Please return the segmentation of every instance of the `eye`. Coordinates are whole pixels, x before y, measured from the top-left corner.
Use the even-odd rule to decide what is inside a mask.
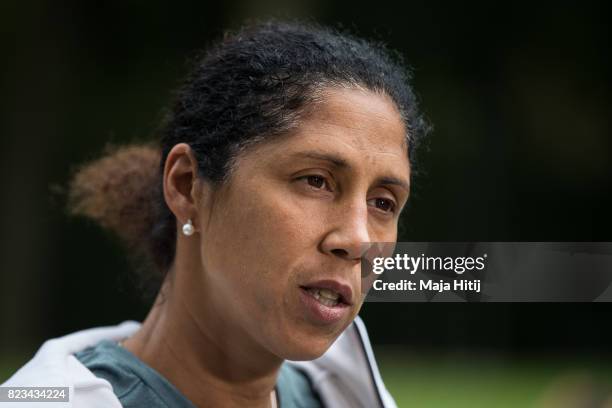
[[[325,177],[318,175],[310,175],[306,176],[300,177],[300,179],[306,181],[307,184],[312,187],[316,189],[321,189],[325,187],[327,187],[324,189],[330,190],[329,185]]]
[[[369,200],[368,199],[367,203],[374,206],[382,211],[386,213],[395,213],[396,205],[394,201],[389,199],[383,198],[374,198]]]

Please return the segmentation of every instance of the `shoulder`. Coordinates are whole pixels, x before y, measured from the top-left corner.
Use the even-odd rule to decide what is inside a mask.
[[[97,377],[76,358],[74,354],[96,344],[104,339],[117,340],[128,336],[137,330],[140,325],[136,322],[128,321],[116,326],[102,327],[93,329],[89,329],[46,341],[37,352],[33,358],[5,382],[2,386],[21,387],[31,386],[46,387],[67,387],[69,391],[69,397],[70,403],[66,403],[66,407],[78,408],[83,407],[111,407],[122,407],[114,394],[111,386],[105,379]],[[16,403],[15,407],[21,407],[23,404]],[[3,404],[3,408],[12,406]]]

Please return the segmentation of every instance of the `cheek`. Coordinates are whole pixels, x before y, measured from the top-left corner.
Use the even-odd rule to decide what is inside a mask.
[[[316,244],[312,237],[313,229],[311,224],[305,222],[304,208],[292,202],[287,194],[277,194],[261,191],[246,191],[239,196],[249,198],[240,200],[228,199],[225,203],[235,203],[219,210],[211,219],[210,227],[207,231],[208,236],[202,244],[202,257],[207,273],[222,275],[218,277],[211,277],[226,290],[231,290],[241,292],[240,300],[248,303],[247,307],[269,308],[278,306],[278,302],[283,302],[282,296],[288,285],[293,285],[296,278],[292,273],[292,266],[301,261]]]

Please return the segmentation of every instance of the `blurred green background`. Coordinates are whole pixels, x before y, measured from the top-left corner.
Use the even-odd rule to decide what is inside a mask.
[[[125,143],[150,138],[187,67],[186,60],[228,29],[249,18],[298,17],[345,27],[362,36],[383,40],[401,53],[414,72],[414,86],[435,129],[420,154],[420,172],[403,222],[401,239],[425,241],[612,241],[612,163],[609,6],[603,2],[419,2],[287,0],[204,2],[58,1],[4,1],[0,6],[0,42],[4,51],[0,70],[1,184],[0,220],[0,382],[27,360],[45,339],[87,327],[143,318],[147,308],[129,281],[130,265],[118,241],[85,220],[66,217],[58,190],[78,165],[97,156],[108,142]],[[401,406],[430,407],[602,407],[612,384],[610,304],[431,304],[366,304],[363,312],[386,382]]]

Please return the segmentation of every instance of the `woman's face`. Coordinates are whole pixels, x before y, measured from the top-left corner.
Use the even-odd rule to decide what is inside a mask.
[[[231,325],[273,354],[283,359],[304,360],[319,357],[352,321],[363,303],[360,276],[360,259],[367,247],[363,243],[396,241],[398,216],[408,197],[410,173],[403,123],[395,106],[387,97],[357,89],[328,90],[325,100],[289,135],[258,146],[239,157],[230,181],[215,191],[208,208],[199,212],[197,226],[201,239],[201,257],[207,300],[225,323]]]

